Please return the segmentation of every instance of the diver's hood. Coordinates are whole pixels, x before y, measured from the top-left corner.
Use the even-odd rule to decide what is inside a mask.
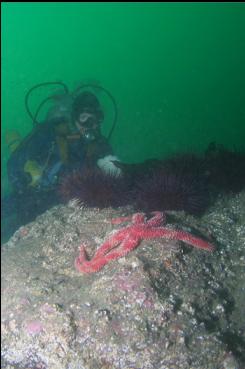
[[[85,113],[85,112],[94,115],[99,122],[103,120],[104,116],[104,115],[100,107],[100,105],[99,101],[95,95],[90,92],[86,91],[81,93],[77,96],[75,98],[72,105],[73,117],[74,122],[75,121],[80,119],[79,118],[80,114]]]
[[[62,117],[66,118],[70,121],[71,120],[72,112],[72,99],[71,97],[66,95],[54,103],[48,111],[46,118],[47,120],[51,120],[57,118],[62,118]]]

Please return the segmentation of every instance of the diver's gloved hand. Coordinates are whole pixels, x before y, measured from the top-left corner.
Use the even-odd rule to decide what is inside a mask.
[[[108,155],[102,158],[101,158],[97,161],[97,165],[104,173],[116,176],[117,177],[122,175],[122,171],[120,167],[114,164],[116,161],[116,163],[120,162],[118,158],[116,156],[112,155]]]

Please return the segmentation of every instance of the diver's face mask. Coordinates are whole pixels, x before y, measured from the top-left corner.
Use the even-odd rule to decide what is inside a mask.
[[[75,124],[79,132],[82,136],[84,138],[88,141],[92,141],[95,140],[98,135],[99,131],[100,123],[95,115],[86,111],[81,113],[80,114],[78,118],[75,122]]]

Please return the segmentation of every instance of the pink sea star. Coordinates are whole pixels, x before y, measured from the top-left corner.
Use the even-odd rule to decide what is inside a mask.
[[[98,271],[111,260],[117,259],[125,255],[138,246],[143,239],[149,240],[151,239],[162,238],[178,240],[182,241],[194,247],[210,251],[214,251],[214,245],[190,234],[190,233],[180,230],[176,230],[159,226],[165,222],[165,214],[159,211],[152,212],[153,217],[147,220],[144,213],[137,213],[130,217],[116,218],[112,220],[112,224],[117,224],[131,220],[133,223],[119,230],[107,239],[96,252],[94,256],[91,260],[88,261],[84,245],[81,245],[79,255],[75,260],[75,267],[79,272],[86,273],[92,273]]]

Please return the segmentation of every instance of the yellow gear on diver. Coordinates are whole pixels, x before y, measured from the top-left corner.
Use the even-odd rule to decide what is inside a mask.
[[[6,135],[5,140],[7,145],[10,152],[11,153],[13,153],[19,145],[21,142],[21,137],[18,131],[14,130],[8,130],[6,133]]]
[[[66,137],[58,136],[56,138],[56,142],[58,146],[59,150],[59,154],[62,162],[63,164],[67,164],[68,162],[68,145]]]
[[[43,172],[42,168],[40,167],[36,161],[33,161],[29,160],[25,163],[24,168],[24,172],[29,173],[31,177],[31,181],[29,184],[29,186],[31,186],[35,187],[38,183],[42,176]]]

